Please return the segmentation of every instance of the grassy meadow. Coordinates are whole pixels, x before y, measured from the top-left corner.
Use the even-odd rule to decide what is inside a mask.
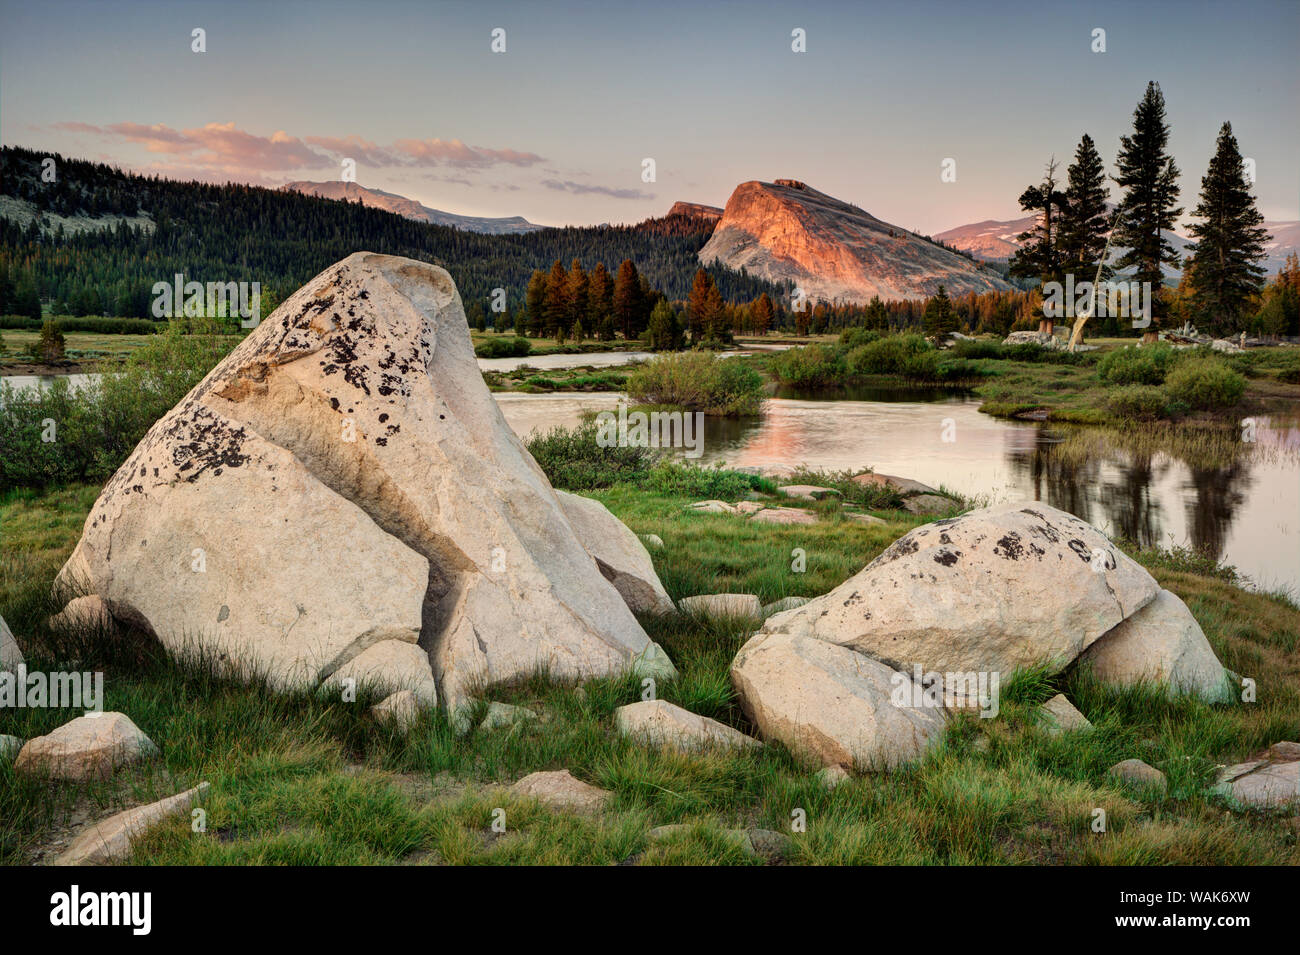
[[[1206,791],[1218,765],[1241,761],[1278,739],[1300,739],[1300,611],[1286,599],[1242,590],[1225,573],[1177,554],[1138,554],[1163,585],[1187,601],[1225,665],[1259,681],[1258,703],[1217,707],[1146,691],[1105,689],[1080,674],[1019,673],[1005,683],[997,719],[955,718],[942,744],[919,763],[898,773],[861,775],[830,790],[778,744],[754,752],[681,754],[632,744],[614,732],[613,710],[641,697],[635,679],[600,679],[576,687],[539,675],[519,683],[490,687],[486,698],[529,706],[543,717],[536,723],[457,736],[440,713],[427,714],[406,738],[367,715],[373,693],[348,704],[307,695],[283,696],[221,678],[199,664],[176,665],[140,636],[86,633],[57,638],[45,628],[49,583],[76,541],[97,488],[76,484],[59,490],[11,492],[0,501],[0,611],[23,640],[30,667],[104,670],[108,710],[125,711],[162,749],[161,763],[103,784],[43,784],[19,778],[0,761],[0,865],[45,861],[62,847],[74,825],[208,780],[207,832],[194,834],[187,820],[173,820],[136,845],[136,864],[763,864],[726,839],[725,830],[759,826],[789,835],[788,864],[1300,864],[1296,818],[1232,810]],[[816,526],[775,526],[683,509],[702,490],[727,499],[771,498],[771,485],[719,471],[691,480],[640,474],[588,492],[639,533],[659,534],[666,547],[653,553],[656,569],[673,599],[698,593],[747,592],[766,600],[826,593],[923,520],[887,507],[869,511],[888,523],[868,526],[845,520],[836,502],[820,502]],[[751,733],[732,693],[727,666],[757,621],[676,616],[642,621],[673,659],[681,676],[660,686],[658,696]],[[508,794],[503,787],[532,771],[561,768],[614,794],[598,816],[555,811]],[[1096,726],[1089,732],[1050,736],[1038,722],[1037,704],[1063,689]],[[14,710],[0,714],[0,731],[26,738],[51,731],[70,717],[58,710]],[[1105,776],[1109,765],[1138,757],[1169,775],[1166,793],[1129,787]],[[648,839],[653,826],[689,824],[666,842]],[[793,573],[790,554],[797,546],[807,553],[806,573]],[[505,810],[505,832],[491,828],[496,809]],[[1105,810],[1106,832],[1091,828],[1098,808]],[[807,820],[806,832],[791,829],[798,809]]]

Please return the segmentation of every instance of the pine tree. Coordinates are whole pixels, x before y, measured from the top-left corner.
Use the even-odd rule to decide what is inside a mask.
[[[641,281],[635,266],[630,259],[624,259],[620,266],[615,279],[612,299],[613,313],[616,326],[622,331],[626,339],[631,340],[639,334],[638,324],[642,302]]]
[[[928,300],[925,307],[923,318],[925,333],[941,342],[956,328],[956,318],[952,308],[951,301],[947,294],[944,286],[940,285],[935,295]]]
[[[1200,201],[1193,214],[1202,220],[1189,228],[1195,239],[1189,273],[1193,294],[1193,307],[1200,323],[1219,334],[1237,329],[1247,306],[1263,286],[1265,269],[1257,264],[1265,255],[1263,244],[1270,235],[1262,226],[1263,219],[1250,192],[1238,146],[1229,123],[1225,122],[1219,133],[1216,152],[1203,179]]]
[[[1169,128],[1165,120],[1165,105],[1159,85],[1152,80],[1134,112],[1133,135],[1121,137],[1121,147],[1116,163],[1118,173],[1113,180],[1125,190],[1114,234],[1114,242],[1127,250],[1117,263],[1119,269],[1134,268],[1133,277],[1137,282],[1150,283],[1152,308],[1151,324],[1144,333],[1144,340],[1154,341],[1165,308],[1160,293],[1163,286],[1162,264],[1177,265],[1179,257],[1167,237],[1183,210],[1175,205],[1180,191],[1177,182],[1179,172],[1167,149]]]
[[[878,295],[872,297],[865,312],[864,323],[869,330],[884,331],[888,330],[888,313]]]
[[[775,317],[773,304],[769,295],[765,292],[753,302],[751,309],[751,318],[754,332],[759,335],[765,335],[772,326]]]
[[[1059,244],[1059,219],[1067,201],[1065,194],[1057,188],[1056,172],[1057,162],[1053,156],[1047,165],[1044,177],[1040,184],[1027,187],[1018,200],[1022,210],[1037,213],[1036,225],[1018,236],[1020,247],[1010,261],[1010,273],[1015,276],[1039,278],[1043,284],[1063,281],[1064,272]],[[1039,332],[1051,334],[1054,321],[1044,315],[1040,321]]]
[[[673,306],[665,299],[659,301],[653,309],[648,326],[651,346],[655,351],[674,350],[680,347],[680,327]]]
[[[559,330],[561,337],[571,319],[569,300],[569,276],[561,261],[556,259],[547,278],[544,309],[545,321],[545,330],[548,335],[554,335]]]
[[[591,328],[599,329],[605,318],[610,314],[612,307],[612,284],[608,271],[603,263],[598,262],[591,272],[589,278],[586,325]]]
[[[588,307],[589,279],[578,258],[574,258],[570,267],[567,280],[568,318],[570,325],[584,322],[587,317]]]
[[[539,338],[545,329],[545,305],[547,282],[546,273],[540,270],[534,270],[528,283],[525,297],[528,319],[526,326],[520,322],[519,327],[521,331],[526,327],[529,334]]]
[[[717,317],[716,311],[721,301],[712,277],[705,269],[701,268],[696,271],[691,289],[686,303],[691,344],[697,344],[706,338],[714,337],[714,327]]]
[[[1076,283],[1095,279],[1098,264],[1105,251],[1109,220],[1104,166],[1091,137],[1084,134],[1076,150],[1075,160],[1067,170],[1066,204],[1063,209],[1058,231],[1060,252],[1064,272],[1074,274]],[[1103,267],[1103,279],[1109,271]]]

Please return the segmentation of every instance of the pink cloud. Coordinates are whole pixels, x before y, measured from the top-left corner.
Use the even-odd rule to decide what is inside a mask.
[[[386,147],[353,134],[341,137],[318,136],[296,137],[280,129],[268,137],[241,130],[233,123],[209,123],[201,127],[177,130],[162,124],[146,125],[129,121],[100,126],[78,122],[59,122],[53,127],[68,132],[93,135],[141,146],[151,153],[185,158],[184,164],[155,164],[154,171],[173,173],[203,170],[230,177],[265,177],[268,172],[335,167],[343,157],[374,167],[432,167],[445,165],[461,169],[484,169],[495,165],[528,166],[544,160],[531,152],[474,146],[455,139],[400,139]]]

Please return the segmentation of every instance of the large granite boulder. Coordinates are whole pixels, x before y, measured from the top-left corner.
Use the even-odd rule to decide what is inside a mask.
[[[548,481],[501,415],[477,369],[460,298],[451,277],[436,265],[359,252],[328,268],[292,295],[148,433],[101,494],[58,581],[66,593],[100,595],[115,617],[151,631],[174,653],[198,650],[243,672],[261,672],[277,687],[315,687],[384,641],[418,644],[427,654],[394,678],[414,689],[434,676],[443,705],[460,706],[475,685],[542,670],[577,679],[637,668],[663,676],[675,672],[579,542]]]
[[[2,617],[0,617],[0,671],[14,671],[19,665],[24,663],[24,658],[12,633]]]
[[[674,613],[676,608],[657,575],[647,548],[640,539],[599,501],[563,491],[557,491],[561,505],[580,542],[596,562],[602,574],[611,581],[633,612],[657,614]]]
[[[806,637],[851,649],[907,673],[917,664],[926,672],[996,672],[1004,678],[1017,668],[1048,662],[1061,669],[1099,638],[1154,599],[1160,588],[1154,579],[1096,529],[1072,515],[1040,503],[1001,505],[919,527],[902,537],[863,570],[832,591],[799,608],[768,619],[759,634]]]
[[[1155,599],[1091,645],[1079,658],[1080,665],[1090,667],[1096,677],[1105,682],[1124,685],[1148,682],[1166,685],[1171,693],[1193,694],[1215,704],[1233,701],[1235,693],[1227,673],[1215,654],[1201,628],[1183,601],[1169,591],[1161,590]]]
[[[995,506],[914,529],[840,587],[805,604],[770,616],[734,659],[730,673],[743,709],[765,738],[778,740],[794,751],[831,767],[890,768],[919,756],[941,736],[949,709],[978,709],[983,717],[997,715],[999,685],[1016,669],[1041,664],[1062,670],[1097,640],[1154,600],[1160,588],[1150,575],[1111,544],[1101,532],[1065,512],[1038,503]]]

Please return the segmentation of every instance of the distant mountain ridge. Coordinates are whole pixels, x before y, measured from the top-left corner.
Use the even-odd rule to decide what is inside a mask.
[[[296,181],[285,184],[280,189],[328,199],[352,201],[360,201],[367,206],[384,210],[415,220],[485,234],[516,234],[540,230],[545,227],[530,223],[521,216],[493,218],[469,216],[446,212],[425,206],[415,200],[381,190],[365,187],[355,182],[335,181],[316,182],[310,181]]]
[[[792,282],[808,299],[838,302],[864,302],[877,295],[883,300],[921,299],[934,294],[942,284],[950,295],[1011,289],[1011,285],[990,269],[910,231],[880,220],[854,205],[820,192],[797,180],[780,179],[773,182],[745,181],[734,190],[712,235],[698,255],[702,264],[718,263],[773,282]]]
[[[1011,220],[985,220],[956,227],[935,235],[935,239],[989,262],[1006,262],[1018,249],[1017,236],[1033,227],[1038,219],[1035,215]],[[1269,276],[1274,275],[1283,264],[1288,254],[1300,251],[1300,221],[1266,221],[1262,224],[1269,232],[1272,239],[1264,244],[1267,257],[1262,263]],[[1180,256],[1190,255],[1191,240],[1176,233],[1170,233],[1170,241]],[[1177,275],[1181,270],[1167,269],[1168,274]]]

